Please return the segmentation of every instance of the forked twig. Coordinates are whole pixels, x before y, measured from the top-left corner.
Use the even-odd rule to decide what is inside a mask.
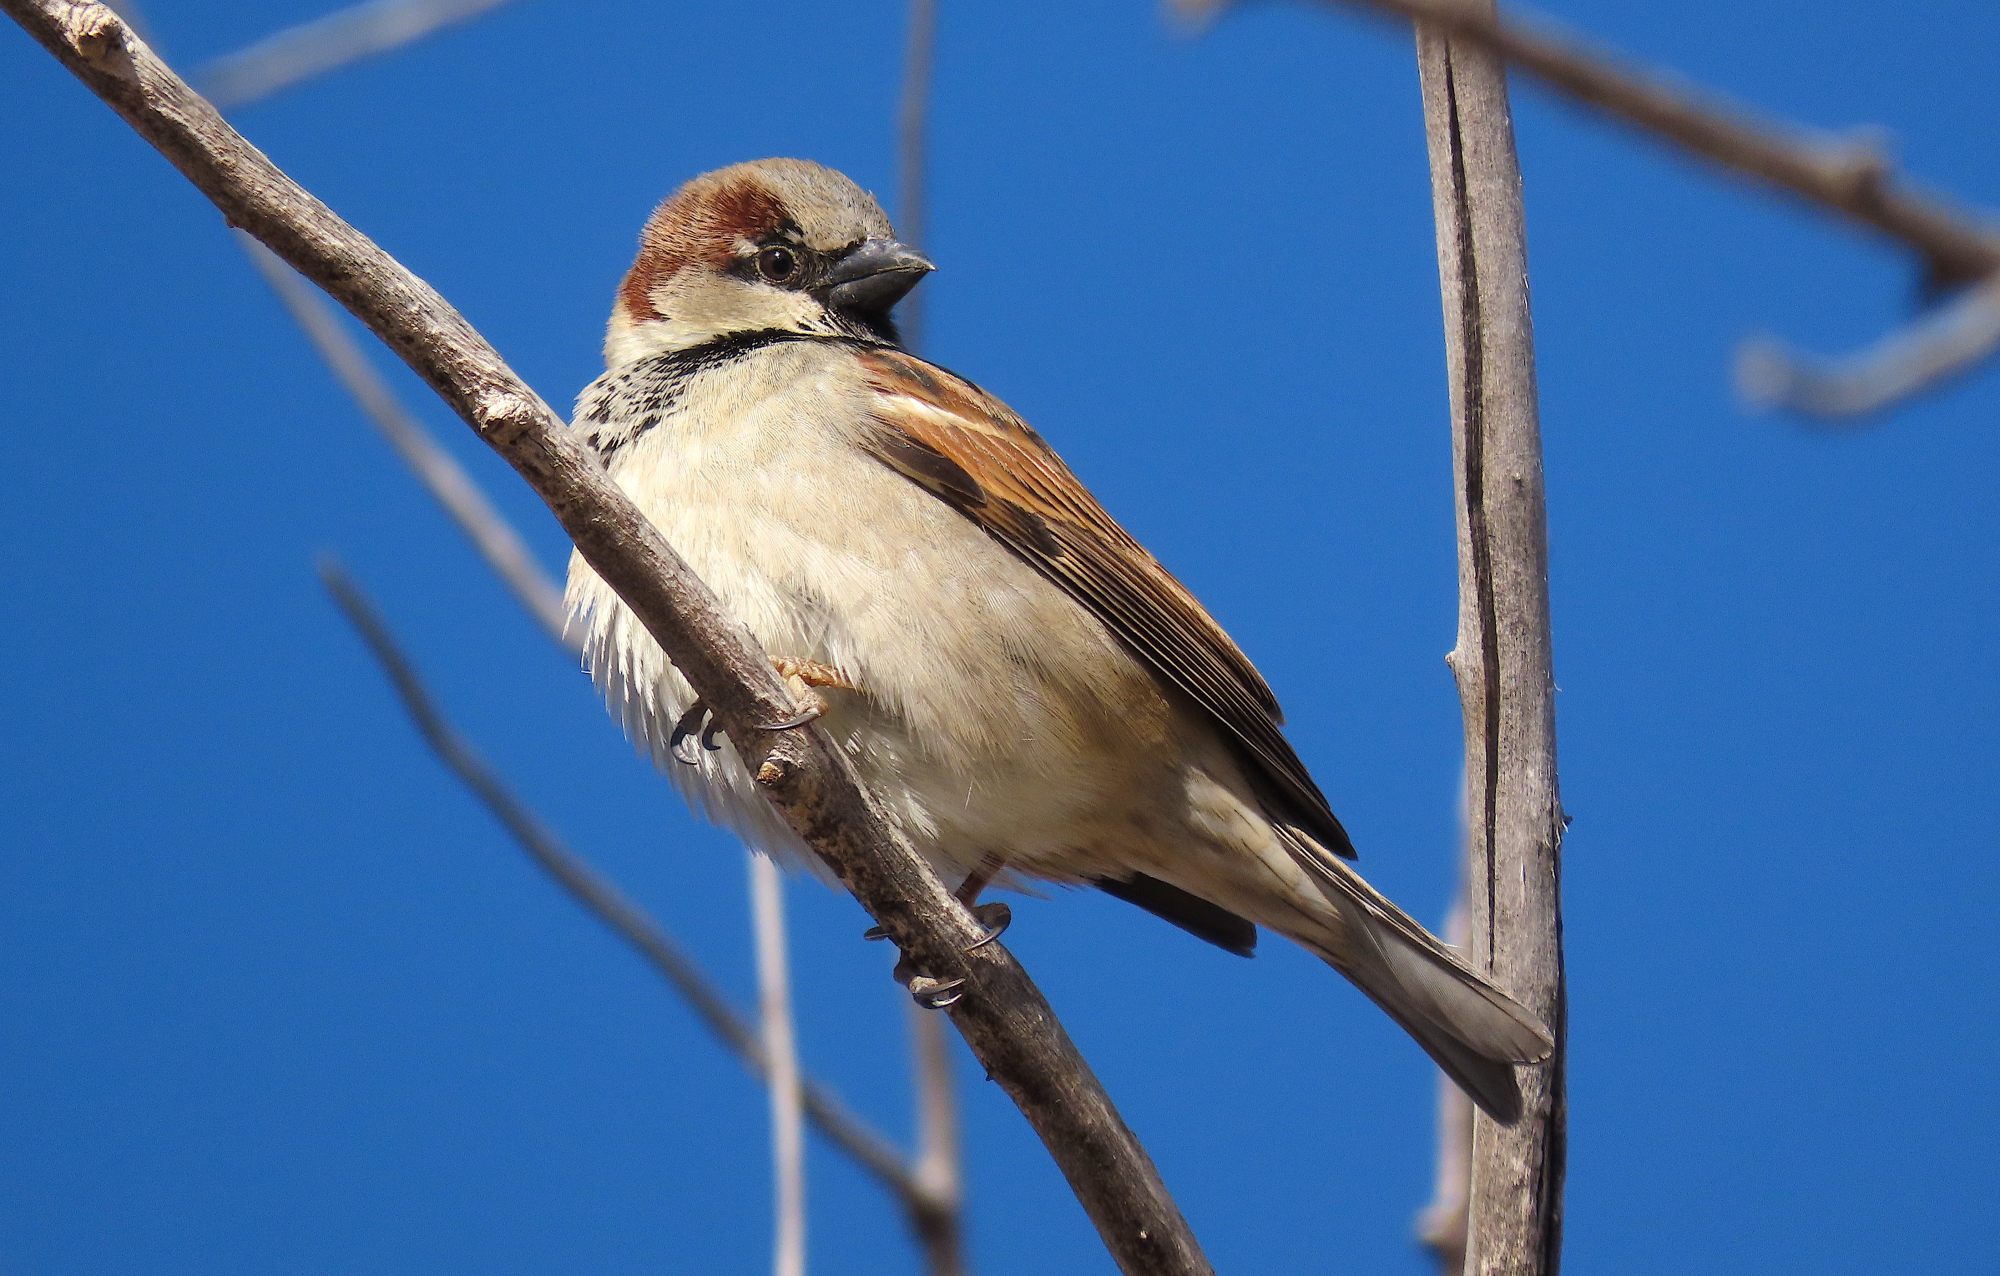
[[[1864,137],[1830,138],[1762,121],[1716,98],[1559,37],[1499,18],[1490,9],[1456,0],[1337,0],[1344,5],[1431,23],[1455,38],[1481,44],[1556,90],[1687,154],[1827,212],[1916,252],[1932,289],[1948,289],[2000,274],[2000,227],[1898,180],[1890,159]],[[1751,342],[1743,354],[1760,407],[1786,407],[1817,415],[1871,413],[1978,365],[2000,350],[2000,329],[1977,313],[1989,303],[1977,295],[1946,316],[1924,319],[1864,352],[1836,362],[1795,354],[1766,340]],[[1232,0],[1174,0],[1181,12],[1204,19],[1228,7]]]

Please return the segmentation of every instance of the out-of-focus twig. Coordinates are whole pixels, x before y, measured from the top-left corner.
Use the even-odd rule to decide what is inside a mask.
[[[446,26],[463,22],[500,5],[506,0],[370,0],[310,22],[289,28],[198,67],[189,78],[219,110],[234,109],[363,58],[380,55],[420,39]]]
[[[898,200],[898,233],[903,240],[922,249],[927,232],[927,138],[929,103],[935,56],[938,0],[911,0],[898,126],[899,195]],[[920,288],[902,302],[898,321],[906,346],[913,351],[922,349],[925,292]]]
[[[1865,350],[1833,362],[1796,351],[1769,337],[1748,339],[1738,350],[1737,385],[1745,400],[1756,407],[1786,409],[1821,418],[1862,418],[1938,385],[1991,358],[2000,347],[2000,274],[1994,275],[1933,312]]]
[[[768,1067],[767,1085],[771,1122],[775,1230],[773,1248],[773,1276],[805,1276],[806,1222],[802,1101],[799,1060],[793,1017],[781,871],[769,857],[746,847],[749,875],[762,1039]]]
[[[1441,1276],[1462,1276],[1467,1252],[1474,1108],[1467,1095],[1441,1071],[1438,1076],[1437,1157],[1432,1200],[1420,1212],[1416,1223],[1418,1239],[1434,1256]],[[1462,883],[1442,933],[1446,943],[1463,953],[1469,938],[1469,919]]]
[[[915,1175],[934,1207],[910,1220],[925,1250],[927,1276],[964,1276],[962,1155],[958,1110],[947,1038],[940,1017],[911,1004],[910,1013],[918,1140]]]
[[[564,844],[467,745],[446,720],[373,607],[337,563],[322,561],[320,574],[330,595],[369,647],[423,738],[445,765],[495,817],[535,863],[576,900],[634,948],[678,992],[702,1022],[758,1079],[769,1080],[770,1068],[760,1037],[662,928]],[[806,1078],[800,1082],[803,1110],[824,1135],[899,1198],[908,1211],[928,1207],[930,1199],[895,1148],[821,1084]]]
[[[915,1089],[918,1142],[916,1173],[936,1207],[910,1219],[925,1248],[928,1276],[962,1276],[966,1270],[963,1248],[961,1141],[949,1049],[939,1017],[914,1007],[911,1015],[913,1084]],[[898,114],[898,235],[921,248],[927,232],[928,120],[937,38],[938,0],[910,0],[902,86]],[[921,289],[902,301],[899,323],[906,347],[922,352],[925,292]]]
[[[1627,65],[1572,41],[1506,21],[1484,7],[1452,0],[1338,0],[1345,5],[1432,23],[1455,38],[1485,46],[1547,85],[1686,153],[1881,235],[1918,254],[1933,289],[1947,289],[2000,275],[2000,230],[1990,221],[1898,180],[1890,160],[1865,135],[1833,139],[1757,119],[1712,95]],[[2000,350],[2000,331],[1983,312],[1990,306],[1978,289],[1959,307],[1838,363],[1793,354],[1765,340],[1751,343],[1740,357],[1764,406],[1785,406],[1821,416],[1869,413],[1973,367]],[[1190,17],[1206,18],[1230,6],[1232,0],[1173,0]]]
[[[543,571],[517,532],[499,513],[459,463],[399,401],[318,290],[253,238],[239,230],[234,233],[238,242],[336,377],[413,473],[469,539],[490,568],[555,642],[575,651],[576,644],[565,636],[563,593]]]

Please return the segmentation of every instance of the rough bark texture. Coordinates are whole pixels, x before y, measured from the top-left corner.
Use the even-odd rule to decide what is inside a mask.
[[[858,782],[846,758],[817,727],[772,732],[755,725],[789,719],[797,711],[768,659],[539,397],[516,377],[487,342],[439,295],[278,170],[160,61],[110,8],[71,0],[0,0],[5,10],[212,199],[231,224],[248,231],[349,309],[385,342],[536,489],[590,563],[645,624],[748,757],[768,757],[758,776],[783,814],[920,969],[939,979],[963,978],[967,986],[949,1013],[979,1060],[1017,1103],[1048,1147],[1122,1270],[1131,1274],[1205,1276],[1212,1271],[1152,1164],[1033,983],[1000,943],[979,943],[986,933],[942,885]]]
[[[1521,190],[1503,63],[1491,50],[1419,25],[1418,51],[1434,192],[1452,411],[1460,577],[1460,633],[1450,660],[1460,688],[1466,735],[1472,963],[1552,1027],[1557,1047],[1549,1062],[1520,1071],[1526,1112],[1512,1127],[1476,1115],[1467,1274],[1553,1274],[1559,1264],[1565,1155],[1564,998],[1559,887],[1562,817],[1557,789],[1545,513]]]

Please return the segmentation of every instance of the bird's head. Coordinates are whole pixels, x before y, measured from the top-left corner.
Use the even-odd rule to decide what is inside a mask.
[[[731,334],[772,330],[896,341],[891,308],[934,267],[924,255],[899,242],[879,203],[842,174],[805,160],[768,159],[727,167],[690,180],[654,211],[642,234],[640,252],[618,291],[606,341],[606,360],[612,367]]]

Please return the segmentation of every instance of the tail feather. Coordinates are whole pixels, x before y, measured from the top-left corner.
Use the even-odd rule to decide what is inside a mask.
[[[1341,971],[1406,1030],[1452,1080],[1495,1119],[1508,1124],[1520,1116],[1522,1100],[1513,1065],[1543,1061],[1553,1050],[1552,1036],[1535,1016],[1463,964],[1454,952],[1361,879],[1345,862],[1298,836],[1294,852],[1343,917],[1341,944],[1307,942],[1320,956]]]

